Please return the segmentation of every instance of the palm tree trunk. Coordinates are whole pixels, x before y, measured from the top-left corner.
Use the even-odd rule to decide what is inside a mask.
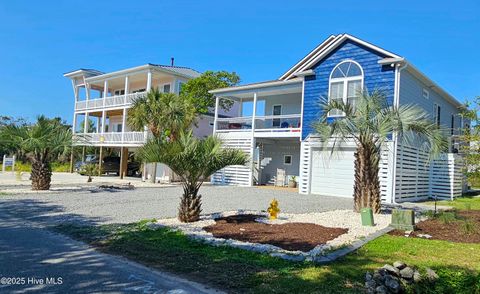
[[[50,165],[47,163],[35,160],[32,163],[31,177],[32,183],[32,190],[48,190],[50,189],[51,177],[52,172],[51,171]]]
[[[198,195],[199,188],[194,184],[190,184],[186,183],[183,188],[184,188],[184,192],[182,196],[181,201],[178,212],[178,217],[181,222],[194,222],[199,220],[201,211],[202,211],[201,206],[201,195]]]
[[[354,198],[354,210],[358,212],[363,208],[370,207],[376,213],[380,212],[381,202],[379,178],[378,174],[379,172],[379,156],[374,145],[372,143],[367,145],[360,145],[355,153],[355,161],[354,165],[355,171]]]

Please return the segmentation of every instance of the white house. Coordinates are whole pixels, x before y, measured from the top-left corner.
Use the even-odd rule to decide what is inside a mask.
[[[321,144],[312,127],[312,123],[317,120],[321,111],[318,102],[321,96],[353,102],[360,89],[383,89],[391,105],[416,104],[425,109],[438,124],[448,129],[451,145],[450,150],[433,163],[428,161],[428,155],[414,147],[401,145],[394,133],[383,153],[380,168],[380,181],[383,201],[389,203],[425,199],[434,195],[444,198],[450,198],[460,195],[462,191],[461,159],[455,152],[455,135],[460,134],[467,123],[460,115],[462,104],[417,69],[403,57],[347,34],[331,35],[277,79],[211,91],[217,98],[217,114],[220,99],[230,99],[238,106],[225,117],[216,116],[213,132],[223,138],[226,146],[240,148],[252,157],[252,162],[246,166],[230,166],[216,173],[211,183],[248,186],[273,184],[277,179],[278,173],[286,174],[287,179],[296,176],[301,194],[317,194],[352,197],[354,182],[354,144],[346,144],[340,152],[331,156],[329,150],[320,149]],[[341,113],[331,113],[332,117]]]
[[[132,131],[127,123],[127,112],[135,98],[145,95],[151,88],[158,88],[161,92],[172,93],[179,93],[183,83],[200,75],[200,73],[190,68],[171,65],[146,64],[141,66],[105,73],[91,69],[81,69],[66,73],[63,75],[71,80],[73,88],[75,101],[74,106],[73,127],[74,137],[81,138],[76,144],[80,146],[92,146],[99,147],[101,158],[103,149],[107,147],[119,151],[122,163],[119,172],[122,177],[124,173],[128,154],[146,142],[148,134],[147,129],[143,131]],[[200,138],[211,134],[213,129],[213,114],[202,116],[194,130],[194,134]],[[165,167],[159,166],[156,175],[161,177]],[[89,126],[89,121],[93,121],[93,126]]]

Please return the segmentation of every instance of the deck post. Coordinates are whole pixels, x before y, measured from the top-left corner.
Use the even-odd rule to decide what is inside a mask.
[[[84,123],[84,134],[88,133],[89,121],[89,117],[88,112],[85,112]]]
[[[103,105],[105,108],[106,104],[106,98],[108,95],[108,80],[105,80],[104,83],[103,98]]]
[[[74,149],[73,146],[71,150],[70,161],[69,172],[72,173],[73,173],[73,166],[74,156],[73,151],[74,153]]]
[[[102,171],[103,157],[103,146],[100,146],[99,157],[99,161],[97,162],[99,162],[98,166],[99,170],[99,176],[102,175]]]
[[[123,108],[122,125],[122,144],[126,143],[125,142],[125,130],[126,124],[127,108],[125,107]]]
[[[147,82],[146,91],[147,93],[150,92],[152,85],[152,74],[150,70],[149,70],[147,74]]]
[[[129,78],[128,74],[125,78],[125,82],[124,97],[124,104],[128,103],[127,102],[127,97],[129,89]]]
[[[217,96],[215,96],[216,100],[215,101],[215,106],[214,117],[213,134],[215,134],[217,129],[217,123],[219,107],[219,102],[220,98]]]
[[[253,173],[254,167],[254,160],[255,144],[256,146],[255,139],[255,135],[254,137],[255,131],[255,121],[256,117],[257,99],[257,92],[254,93],[252,119],[251,134],[251,138],[250,159],[250,186],[254,185]]]
[[[151,70],[148,70],[147,75],[147,82],[146,91],[148,94],[151,90],[152,86],[152,74]],[[157,163],[153,163],[153,168],[151,182],[154,183],[156,182],[156,177]]]
[[[128,148],[125,147],[121,147],[121,151],[120,166],[120,179],[123,179],[126,173],[128,164]]]
[[[101,127],[100,132],[102,135],[105,131],[106,117],[106,112],[104,109],[102,112],[102,116]]]

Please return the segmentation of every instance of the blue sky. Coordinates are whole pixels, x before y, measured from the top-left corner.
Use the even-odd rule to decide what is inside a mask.
[[[237,71],[244,83],[273,79],[279,76],[329,35],[346,32],[404,56],[445,89],[460,100],[480,95],[480,51],[480,1],[355,1],[116,1],[2,1],[0,5],[0,115],[22,116],[32,120],[39,114],[50,116],[60,116],[70,122],[73,114],[73,95],[70,81],[61,75],[65,72],[79,68],[92,68],[109,71],[150,63],[169,63],[170,57],[174,56],[177,64],[191,67],[200,71],[211,70]]]

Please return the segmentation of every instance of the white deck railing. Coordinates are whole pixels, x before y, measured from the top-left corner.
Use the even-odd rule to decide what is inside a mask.
[[[273,137],[277,135],[286,136],[299,136],[301,131],[301,114],[292,114],[290,115],[280,115],[258,116],[255,117],[254,132],[260,135],[267,135]],[[230,118],[218,118],[216,132],[220,133],[252,131],[252,117],[234,117]]]
[[[74,139],[75,145],[141,145],[145,143],[147,139],[146,132],[110,132],[108,133],[78,133],[74,135]]]
[[[136,98],[143,97],[147,92],[139,92],[123,95],[109,96],[104,98],[100,98],[81,101],[77,101],[75,104],[75,111],[84,110],[89,110],[105,108],[119,107],[131,105]]]

